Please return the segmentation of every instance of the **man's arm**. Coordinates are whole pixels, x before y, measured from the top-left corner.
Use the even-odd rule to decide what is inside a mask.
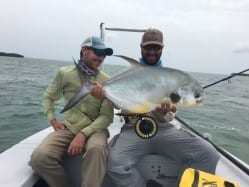
[[[55,101],[59,100],[62,96],[62,91],[61,87],[62,83],[62,73],[63,72],[59,71],[56,76],[52,83],[48,87],[44,93],[43,95],[43,99],[42,101],[44,112],[54,129],[57,130],[64,129],[64,124],[56,120],[55,110],[54,105]]]

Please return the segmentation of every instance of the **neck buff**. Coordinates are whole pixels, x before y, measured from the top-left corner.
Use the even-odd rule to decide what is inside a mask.
[[[79,70],[82,74],[84,74],[88,76],[96,76],[98,72],[98,70],[93,70],[90,68],[83,62],[79,60],[77,64],[77,66]]]
[[[142,58],[140,58],[139,61],[139,63],[145,65],[149,65],[159,67],[164,67],[162,66],[162,62],[160,59],[159,61],[152,65],[145,62],[144,62]]]

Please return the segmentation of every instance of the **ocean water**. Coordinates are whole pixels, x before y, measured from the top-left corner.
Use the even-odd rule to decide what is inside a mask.
[[[43,113],[41,102],[41,98],[44,91],[55,75],[59,67],[73,64],[73,62],[60,61],[40,59],[26,58],[0,57],[0,63],[1,67],[0,72],[0,153],[27,137],[49,126],[50,125]],[[216,145],[224,148],[234,154],[247,163],[249,163],[249,85],[249,77],[245,77],[237,76],[228,81],[223,82],[206,89],[204,106],[196,108],[190,108],[178,110],[178,117],[185,121],[192,127],[201,133],[209,133]],[[194,77],[204,86],[219,80],[229,75],[208,74],[200,73],[189,73]],[[106,65],[103,69],[109,74],[112,75],[121,69],[119,66]],[[62,108],[64,103],[58,103],[57,107],[59,112]],[[63,117],[58,112],[59,119]]]

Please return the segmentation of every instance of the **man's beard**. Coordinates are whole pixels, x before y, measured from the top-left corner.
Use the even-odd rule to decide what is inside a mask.
[[[160,59],[160,55],[148,55],[142,54],[143,61],[148,64],[153,65],[157,63]],[[155,57],[154,58],[154,59],[155,60],[151,61],[147,59],[151,56]]]

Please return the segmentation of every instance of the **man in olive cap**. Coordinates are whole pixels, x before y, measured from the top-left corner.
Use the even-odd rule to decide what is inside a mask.
[[[163,35],[161,31],[157,29],[150,29],[146,32],[145,32],[142,38],[141,47],[141,52],[142,58],[140,58],[140,63],[142,64],[155,66],[160,67],[162,67],[162,62],[160,59],[162,54],[162,50],[164,46],[163,41]]]
[[[139,117],[134,117],[126,118],[126,122],[123,126],[119,135],[115,136],[109,147],[108,166],[108,173],[117,187],[152,187],[173,186],[177,186],[177,179],[186,167],[191,167],[209,172],[214,173],[219,156],[216,150],[208,143],[202,139],[182,130],[177,129],[172,123],[176,109],[172,107],[167,103],[163,103],[157,109],[147,114],[157,122],[158,126],[158,131],[156,135],[149,139],[143,139],[137,136],[134,129]],[[164,46],[163,39],[163,35],[161,31],[157,29],[149,29],[144,34],[140,45],[141,49],[141,57],[138,61],[142,64],[150,66],[162,67],[161,55]],[[138,164],[141,159],[148,154],[155,154],[160,155],[170,160],[175,163],[178,170],[173,179],[171,175],[166,181],[160,174],[160,169],[154,169],[155,174],[157,178],[146,181],[137,167]],[[102,96],[94,95],[100,98],[104,96],[104,90]],[[148,168],[152,166],[148,164]],[[172,168],[166,168],[170,170]]]

